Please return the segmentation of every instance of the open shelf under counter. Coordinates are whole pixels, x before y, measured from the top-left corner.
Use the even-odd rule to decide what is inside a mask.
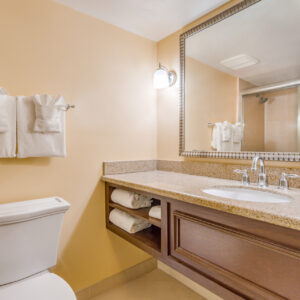
[[[163,252],[164,244],[162,241],[162,237],[163,233],[161,220],[154,218],[150,217],[149,214],[150,208],[157,205],[161,205],[161,201],[152,197],[152,195],[147,194],[152,198],[153,202],[151,207],[137,209],[133,209],[125,207],[119,204],[115,203],[111,201],[111,197],[112,191],[116,188],[120,188],[140,194],[146,195],[138,191],[124,187],[116,185],[111,184],[106,186],[106,227],[111,231],[140,248],[147,252],[155,257],[161,257]],[[130,215],[149,222],[152,226],[139,232],[132,234],[124,230],[113,224],[109,220],[109,215],[111,210],[116,208]]]
[[[136,233],[131,234],[115,225],[109,222],[109,224],[107,224],[107,228],[122,237],[139,247],[151,254],[153,255],[160,256],[161,254],[161,229],[155,226],[151,226],[151,227],[143,230]]]
[[[158,227],[161,228],[161,220],[154,218],[150,217],[149,214],[151,207],[136,209],[131,209],[115,203],[113,202],[109,202],[109,207],[112,208],[116,208],[129,214],[135,217],[148,221],[149,223]]]

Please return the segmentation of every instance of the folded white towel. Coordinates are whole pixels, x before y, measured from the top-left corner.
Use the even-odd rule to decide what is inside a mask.
[[[16,97],[4,95],[0,95],[0,153],[0,157],[3,158],[16,157]]]
[[[6,89],[5,89],[2,87],[0,87],[0,95],[9,95],[9,94]]]
[[[239,143],[241,142],[243,138],[244,126],[242,123],[239,122],[234,125],[233,126],[233,143]]]
[[[60,96],[56,97],[52,97],[49,95],[35,95],[34,97],[35,109],[36,117],[34,125],[34,132],[62,132],[61,115],[63,112],[63,107],[59,104],[61,101]]]
[[[34,102],[33,97],[18,96],[17,101],[17,123],[18,145],[18,151],[17,158],[34,157],[49,157],[53,156],[58,157],[66,157],[65,134],[65,111],[62,111],[60,116],[61,126],[62,132],[49,132],[45,133],[41,132],[34,132],[35,114],[35,106]],[[62,97],[60,97],[58,103],[56,103],[64,107],[65,103]]]
[[[161,206],[157,205],[159,206],[153,206],[149,211],[149,216],[154,218],[162,220],[161,219]]]
[[[221,151],[228,152],[233,151],[232,134],[232,124],[226,121],[222,123],[222,132],[221,147]]]
[[[224,123],[223,121],[222,128],[222,142],[227,142],[231,140],[232,134],[232,124],[228,123],[230,122],[225,121]]]
[[[213,128],[212,137],[212,142],[211,144],[212,148],[218,150],[216,151],[221,151],[221,131],[222,123],[215,123]]]
[[[129,233],[135,233],[150,227],[152,225],[148,222],[132,216],[118,209],[114,209],[109,213],[109,218],[110,222],[124,230],[128,232]]]
[[[150,207],[152,203],[151,197],[146,196],[142,195],[136,194],[135,193],[120,189],[114,189],[111,195],[111,200],[114,202],[126,207],[134,209],[137,209],[145,207]]]
[[[232,146],[232,151],[236,152],[240,152],[241,150],[242,141],[243,137],[244,129],[244,124],[238,122],[234,125],[233,125]]]
[[[3,101],[3,98],[7,98],[7,96],[1,96],[0,98],[2,98],[0,102],[0,133],[7,132],[8,128],[8,124],[9,120],[8,121],[9,114],[8,116],[9,102],[11,101]]]

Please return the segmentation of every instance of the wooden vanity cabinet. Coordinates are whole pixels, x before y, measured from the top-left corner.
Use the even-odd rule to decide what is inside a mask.
[[[151,248],[151,243],[139,240],[136,242],[134,236],[118,232],[113,227],[113,231],[155,256],[159,259],[225,299],[300,299],[300,231],[290,229],[216,210],[155,195],[150,195],[161,202],[162,210],[162,219],[159,232],[154,233],[160,241],[159,246],[154,252]],[[109,190],[115,187],[115,185],[106,184],[107,196],[107,213],[109,213]],[[107,227],[112,231],[112,225],[107,221]],[[145,192],[134,191],[141,194]]]

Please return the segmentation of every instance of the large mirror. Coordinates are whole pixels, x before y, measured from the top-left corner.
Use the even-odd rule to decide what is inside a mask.
[[[267,159],[278,160],[300,160],[300,35],[298,31],[300,27],[300,0],[245,0],[219,15],[182,34],[180,38],[181,81],[180,154],[184,156],[220,157],[251,159],[258,152]]]

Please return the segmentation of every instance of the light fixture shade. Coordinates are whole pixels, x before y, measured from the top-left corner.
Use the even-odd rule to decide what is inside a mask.
[[[155,89],[161,89],[166,88],[170,86],[169,76],[168,71],[160,67],[160,68],[156,70],[153,76],[153,85]]]

